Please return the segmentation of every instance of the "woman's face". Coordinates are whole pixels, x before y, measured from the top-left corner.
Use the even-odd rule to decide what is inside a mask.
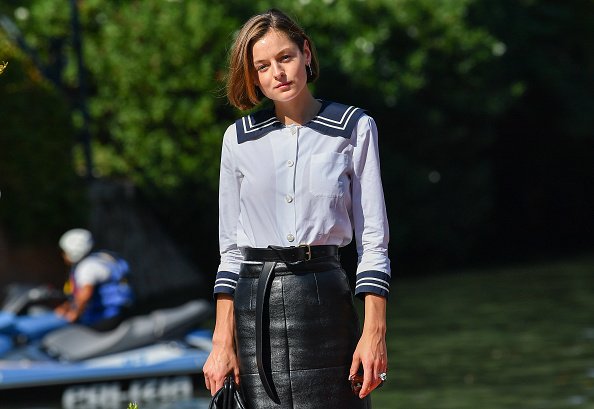
[[[302,92],[307,86],[307,80],[306,65],[310,64],[311,54],[307,40],[304,45],[303,51],[283,33],[275,30],[270,30],[253,45],[252,53],[255,72],[255,83],[266,97],[274,101],[284,102],[291,100]]]

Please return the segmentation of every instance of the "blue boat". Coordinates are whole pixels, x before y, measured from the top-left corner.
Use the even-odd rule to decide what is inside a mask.
[[[45,402],[59,398],[64,409],[85,408],[109,408],[126,407],[128,402],[149,402],[178,400],[192,398],[197,387],[203,388],[201,369],[212,347],[210,331],[199,328],[213,313],[212,304],[205,300],[194,300],[173,308],[161,309],[127,319],[112,331],[100,332],[79,325],[66,323],[50,312],[22,316],[6,310],[0,313],[0,394],[3,402]]]

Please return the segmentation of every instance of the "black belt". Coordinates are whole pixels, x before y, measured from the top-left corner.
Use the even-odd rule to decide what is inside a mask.
[[[280,400],[269,376],[264,367],[263,354],[263,350],[264,328],[263,328],[265,304],[274,275],[274,269],[277,262],[292,263],[306,262],[312,260],[324,257],[334,257],[338,256],[338,246],[332,245],[319,245],[315,246],[303,245],[296,247],[279,247],[269,246],[269,248],[242,248],[241,251],[245,261],[262,261],[264,264],[258,280],[257,296],[256,301],[256,359],[260,378],[265,390],[271,399],[278,404],[280,404]]]
[[[301,245],[297,247],[279,247],[271,246],[267,248],[242,248],[241,251],[245,261],[277,262],[296,263],[324,257],[331,257],[338,256],[338,246],[334,245]]]

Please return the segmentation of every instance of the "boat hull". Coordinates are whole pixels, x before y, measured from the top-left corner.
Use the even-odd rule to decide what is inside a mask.
[[[202,367],[208,355],[208,351],[193,348],[178,342],[170,342],[150,346],[139,349],[74,363],[45,361],[35,362],[25,360],[7,361],[0,361],[0,394],[3,402],[60,402],[63,409],[86,408],[104,408],[125,407],[128,402],[148,402],[171,401],[191,398],[203,383]]]

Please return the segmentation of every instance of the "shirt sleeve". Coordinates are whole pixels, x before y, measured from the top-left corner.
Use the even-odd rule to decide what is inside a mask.
[[[74,273],[75,282],[78,287],[82,287],[86,285],[93,285],[93,286],[108,280],[111,274],[111,270],[106,264],[96,260],[91,257],[82,260],[76,267]]]
[[[375,121],[370,117],[364,114],[359,120],[356,130],[357,138],[353,153],[352,197],[352,213],[358,257],[358,263],[356,275],[355,295],[361,297],[366,293],[374,293],[385,297],[389,296],[391,273],[388,255],[389,229],[381,179],[378,144],[378,133]]]
[[[237,169],[233,153],[233,148],[236,143],[235,125],[231,125],[226,131],[224,136],[221,157],[219,187],[219,238],[220,260],[214,287],[214,295],[221,293],[234,294],[239,274],[240,265],[243,258],[237,246],[237,226],[239,218],[240,206],[239,198],[242,175]]]

